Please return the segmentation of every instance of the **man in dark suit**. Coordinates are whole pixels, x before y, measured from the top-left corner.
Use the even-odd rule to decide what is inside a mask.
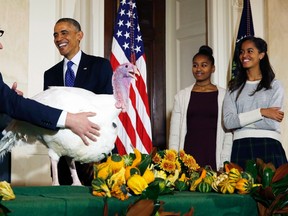
[[[87,112],[80,113],[74,114],[47,106],[30,99],[23,97],[20,93],[20,91],[16,90],[16,84],[12,89],[4,83],[0,72],[0,114],[6,114],[13,118],[20,120],[29,122],[33,124],[53,130],[56,130],[62,127],[66,127],[72,130],[75,134],[79,135],[84,142],[88,145],[87,138],[95,141],[96,139],[93,135],[99,136],[99,126],[89,121],[88,118],[95,115],[95,113]],[[0,30],[0,38],[4,34],[4,30]],[[0,44],[0,49],[4,49],[1,43]]]
[[[80,24],[75,20],[71,18],[61,18],[56,23],[54,27],[54,42],[60,53],[65,58],[44,73],[44,91],[51,86],[67,86],[65,79],[67,68],[68,68],[67,63],[71,60],[73,63],[72,68],[75,79],[72,86],[86,89],[98,94],[113,94],[112,81],[112,75],[113,73],[110,61],[104,58],[85,54],[80,48],[80,42],[83,37]],[[83,185],[90,186],[93,178],[93,164],[81,164],[76,162],[76,167],[79,178]],[[72,185],[72,180],[68,166],[63,156],[58,163],[59,175],[59,181],[60,185]],[[71,160],[71,159],[66,157],[66,159]]]

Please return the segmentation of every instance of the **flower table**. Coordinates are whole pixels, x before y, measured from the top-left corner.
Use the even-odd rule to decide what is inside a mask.
[[[16,216],[49,216],[59,216],[63,215],[68,216],[76,216],[103,215],[104,202],[104,198],[93,196],[90,187],[72,186],[42,186],[40,187],[13,187],[13,190],[16,196],[15,200],[0,202],[5,206],[12,211],[7,215]],[[167,195],[159,196],[159,200],[164,201],[164,211],[182,212],[183,213],[188,212],[191,207],[194,207],[194,216],[207,215],[221,216],[224,215],[246,215],[252,216],[254,215],[258,215],[256,202],[248,195],[230,194],[208,193],[190,192],[187,191],[183,192],[176,192],[172,195]],[[131,197],[127,200],[121,201],[115,198],[108,198],[108,205],[109,215],[115,215],[115,213],[120,213],[124,211],[130,203],[132,203],[138,197]]]

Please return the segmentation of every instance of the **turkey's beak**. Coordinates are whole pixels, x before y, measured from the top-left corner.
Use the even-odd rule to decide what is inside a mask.
[[[134,65],[133,68],[134,69],[129,71],[129,75],[136,80],[137,80],[137,79],[136,75],[140,76],[140,73],[137,67]]]

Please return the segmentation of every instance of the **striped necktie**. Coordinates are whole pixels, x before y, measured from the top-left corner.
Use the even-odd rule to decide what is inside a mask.
[[[75,78],[75,74],[72,68],[72,65],[75,64],[71,61],[68,61],[67,64],[67,69],[65,75],[65,86],[73,87],[74,85]]]

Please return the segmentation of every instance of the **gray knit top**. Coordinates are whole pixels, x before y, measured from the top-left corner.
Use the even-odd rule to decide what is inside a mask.
[[[257,86],[260,81],[247,81],[241,93],[236,102],[236,98],[238,90],[237,90],[232,93],[228,90],[226,93],[223,104],[224,125],[228,129],[234,130],[234,140],[243,138],[252,137],[266,137],[275,139],[281,142],[280,129],[280,122],[261,116],[260,108],[276,107],[280,107],[283,112],[284,96],[284,90],[281,84],[278,80],[273,80],[271,84],[272,88],[267,90],[263,89],[257,92],[253,95],[250,94],[255,90]]]

